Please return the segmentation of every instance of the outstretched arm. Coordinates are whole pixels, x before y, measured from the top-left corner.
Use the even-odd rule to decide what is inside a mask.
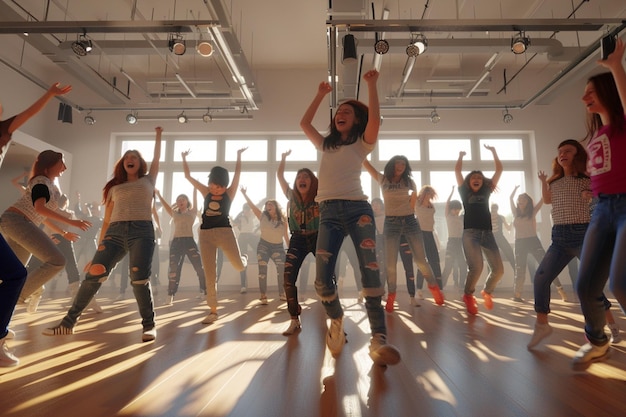
[[[278,167],[277,172],[277,178],[283,192],[283,194],[287,195],[287,192],[289,188],[289,186],[284,176],[285,164],[287,156],[289,156],[291,152],[291,150],[289,150],[281,154],[281,160]]]
[[[542,199],[545,204],[550,204],[552,203],[551,196],[551,192],[549,186],[547,182],[547,176],[544,171],[539,171],[538,173],[538,177],[541,182],[542,186]]]
[[[496,188],[503,171],[503,166],[497,154],[495,147],[491,146],[489,146],[485,144],[484,147],[492,152],[495,164],[495,172],[492,178],[492,189]]]
[[[514,199],[515,194],[516,195],[518,188],[519,190],[519,185],[516,185],[511,194],[510,195],[509,199],[511,212],[513,213],[514,217],[516,217],[517,209]]]
[[[9,133],[12,133],[20,127],[36,114],[42,110],[51,99],[57,96],[66,94],[71,91],[71,86],[60,86],[60,83],[54,83],[46,92],[46,93],[28,108],[22,112],[15,116],[14,120],[9,127]]]
[[[364,159],[363,164],[363,166],[372,177],[378,182],[379,180],[379,176],[380,174],[372,164],[366,159]]]
[[[167,213],[171,216],[173,216],[173,209],[163,197],[158,189],[155,189],[155,193],[156,195],[159,199],[163,207]],[[195,195],[195,190],[194,193]]]
[[[445,208],[445,214],[447,217],[450,213],[450,209],[449,207],[453,194],[454,194],[455,186],[452,186],[452,188],[451,192],[446,201]]]
[[[247,193],[247,188],[242,186],[241,188],[241,192],[249,206],[259,221],[260,220],[261,220],[262,215],[262,211],[256,206],[248,196]]]
[[[209,192],[209,189],[207,185],[204,184],[192,177],[190,171],[186,158],[190,151],[191,150],[187,150],[182,152],[181,153],[185,178],[194,186],[194,188],[201,192],[204,198]]]
[[[364,141],[369,144],[375,144],[377,140],[380,127],[380,107],[377,86],[377,82],[379,75],[379,71],[373,69],[367,72],[366,72],[363,78],[368,85],[368,122],[364,134]]]
[[[236,193],[239,186],[240,177],[241,173],[241,157],[242,153],[248,149],[248,147],[244,147],[237,151],[237,157],[234,175],[231,183],[226,192],[233,201]]]
[[[323,82],[319,84],[317,92],[309,106],[305,112],[300,122],[300,126],[304,133],[311,141],[317,149],[321,150],[323,145],[324,138],[312,124],[315,115],[324,97],[333,90],[331,86],[328,82]]]
[[[464,180],[463,176],[462,175],[462,170],[463,158],[466,154],[466,152],[464,151],[459,151],[459,156],[455,165],[455,174],[457,182],[457,184],[459,187],[463,184]]]
[[[161,141],[162,131],[163,131],[162,127],[156,127],[155,130],[156,134],[155,141],[154,153],[152,162],[151,162],[148,175],[152,178],[154,184],[156,180],[158,174],[161,151]]]

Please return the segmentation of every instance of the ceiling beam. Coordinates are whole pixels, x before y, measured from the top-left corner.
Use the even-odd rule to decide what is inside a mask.
[[[155,21],[55,21],[33,22],[0,22],[0,34],[49,33],[81,33],[86,32],[90,34],[95,33],[168,33],[172,32],[183,33],[189,33],[197,31],[197,28],[202,28],[219,27],[221,22],[214,20],[159,20]]]
[[[352,32],[473,32],[496,31],[509,31],[513,32],[522,31],[544,31],[548,32],[561,31],[598,31],[606,25],[619,25],[623,23],[622,19],[611,18],[613,19],[519,19],[513,20],[491,19],[473,19],[469,20],[455,19],[402,20],[327,20],[326,24],[330,27],[344,28]]]

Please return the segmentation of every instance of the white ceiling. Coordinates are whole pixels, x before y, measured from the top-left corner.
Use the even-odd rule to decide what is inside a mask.
[[[390,114],[432,108],[523,107],[534,101],[547,100],[556,88],[564,88],[569,80],[587,77],[596,65],[598,39],[626,18],[626,2],[622,0],[428,0],[416,1],[310,0],[182,0],[164,1],[132,0],[1,0],[0,5],[0,25],[16,22],[33,31],[27,37],[17,30],[12,34],[1,34],[0,64],[10,66],[42,86],[58,79],[73,85],[72,104],[76,109],[140,111],[145,115],[151,109],[174,114],[185,110],[190,117],[199,117],[208,111],[215,117],[252,114],[264,104],[259,91],[270,87],[256,85],[257,73],[274,69],[321,69],[337,75],[338,99],[359,95],[360,70],[374,66],[375,30],[391,44],[391,52],[378,56],[381,73],[379,85],[383,110]],[[342,65],[340,45],[334,55],[329,53],[328,39],[335,39],[339,46],[348,29],[357,38],[359,58],[354,64]],[[86,57],[76,57],[70,47],[82,30],[78,22],[103,24],[104,29],[86,33],[94,41],[94,51]],[[167,48],[170,21],[182,21],[188,51],[182,56],[173,55]],[[526,28],[532,43],[525,54],[515,55],[509,51],[513,27]],[[410,39],[418,30],[429,38],[429,49],[411,63],[405,52]],[[206,59],[194,51],[199,40],[211,40],[218,50]],[[220,47],[209,34],[209,27],[235,37]],[[36,26],[46,22],[60,25],[50,33],[34,33]],[[228,48],[240,80],[235,82],[224,46]],[[137,28],[152,21],[162,30],[143,32]],[[590,24],[594,30],[571,30],[570,25],[576,22]],[[539,23],[548,23],[548,28],[535,29]],[[382,19],[384,9],[388,10],[386,21]]]

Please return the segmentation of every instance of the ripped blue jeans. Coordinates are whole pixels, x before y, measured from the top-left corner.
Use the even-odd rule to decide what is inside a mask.
[[[124,221],[111,223],[91,262],[91,265],[68,312],[61,322],[63,326],[73,328],[82,313],[116,265],[128,254],[129,260],[130,279],[141,317],[143,329],[148,330],[155,327],[153,301],[150,285],[151,267],[155,244],[154,228],[151,221]]]
[[[372,334],[379,333],[386,334],[386,329],[384,311],[381,304],[381,297],[384,290],[381,286],[379,268],[376,255],[376,246],[375,242],[376,230],[373,213],[371,206],[367,201],[331,200],[319,203],[320,222],[316,250],[316,274],[315,287],[328,316],[332,319],[343,317],[343,311],[338,297],[335,270],[337,259],[342,243],[346,236],[350,236],[354,244],[359,262],[366,309]]]

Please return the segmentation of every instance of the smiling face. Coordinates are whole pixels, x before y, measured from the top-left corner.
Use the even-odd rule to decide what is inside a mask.
[[[347,104],[343,104],[338,107],[334,117],[334,122],[336,129],[342,136],[343,139],[348,136],[353,127],[357,122],[357,121],[354,109],[351,105]]]
[[[178,196],[176,200],[176,205],[178,209],[181,213],[188,211],[189,207],[189,202],[187,198],[183,196]]]
[[[312,181],[311,178],[307,172],[301,171],[303,172],[298,173],[297,177],[296,178],[296,185],[298,190],[302,196],[306,196],[308,193],[310,189]]]
[[[210,182],[208,185],[209,191],[210,194],[215,195],[222,195],[226,192],[227,188],[227,187],[213,183]]]
[[[482,188],[484,182],[484,178],[482,174],[476,173],[475,173],[470,176],[469,181],[469,186],[472,191],[476,192]]]
[[[267,213],[269,213],[269,214],[272,219],[276,219],[278,216],[277,209],[274,203],[270,202],[266,202],[264,208]]]
[[[591,81],[586,84],[582,100],[587,110],[587,112],[591,113],[602,114],[606,112],[604,105],[602,103],[598,97],[594,83]]]
[[[126,172],[129,177],[138,176],[141,165],[141,158],[138,153],[133,151],[129,151],[131,152],[127,152],[123,159],[123,165]]]
[[[404,173],[406,169],[406,165],[405,161],[401,159],[397,159],[395,162],[394,167],[394,176],[397,177],[401,177]]]

